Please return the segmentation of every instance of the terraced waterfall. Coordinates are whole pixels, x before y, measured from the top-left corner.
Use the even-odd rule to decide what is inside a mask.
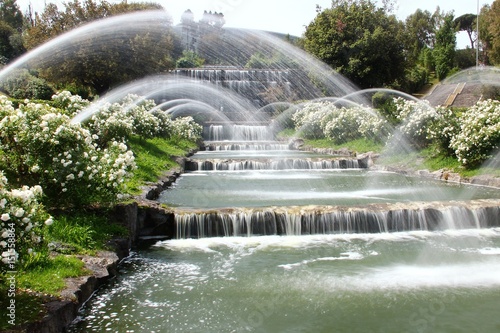
[[[151,332],[473,332],[493,332],[500,329],[497,313],[500,299],[500,193],[497,189],[451,184],[369,169],[366,157],[326,155],[289,149],[288,143],[273,141],[273,134],[265,127],[236,126],[230,129],[216,126],[207,129],[206,150],[196,153],[186,165],[188,170],[159,200],[174,207],[177,237],[140,251],[123,264],[122,272],[112,286],[98,294],[91,302],[84,320],[75,327],[78,332],[105,332],[108,326],[120,331]],[[117,315],[126,309],[125,316]]]

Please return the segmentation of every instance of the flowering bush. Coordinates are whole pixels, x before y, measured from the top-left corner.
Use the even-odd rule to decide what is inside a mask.
[[[90,105],[89,101],[77,95],[73,95],[68,91],[62,91],[52,96],[53,105],[59,109],[67,115],[73,117],[81,111]]]
[[[174,125],[172,120],[169,114],[159,109],[155,109],[150,112],[156,117],[158,122],[158,126],[156,135],[163,138],[167,138],[171,137],[173,132],[174,132]],[[201,132],[199,134],[201,137]]]
[[[329,102],[308,103],[300,110],[294,114],[292,118],[295,124],[295,128],[301,131],[306,138],[319,138],[326,137],[336,142],[340,143],[364,137],[371,137],[372,139],[381,140],[387,137],[388,133],[387,126],[387,122],[371,110],[360,106],[339,108],[334,104]]]
[[[108,142],[112,140],[124,140],[128,137],[133,134],[133,121],[131,120],[126,112],[118,102],[113,104],[106,104],[98,110],[84,126],[88,127],[90,132],[98,137],[100,145],[103,146]]]
[[[124,180],[135,167],[134,158],[132,153],[125,144],[116,142],[103,149],[97,144],[98,136],[93,135],[79,124],[72,124],[69,117],[46,105],[29,103],[14,109],[10,103],[4,99],[0,98],[0,113],[3,117],[0,121],[0,148],[3,152],[0,156],[0,164],[10,178],[19,180],[19,185],[31,185],[38,184],[43,187],[48,202],[52,205],[79,204],[86,204],[97,201],[108,201],[113,199],[124,190]]]
[[[328,115],[331,110],[336,108],[333,103],[327,102],[312,102],[310,103],[306,103],[303,108],[294,113],[292,119],[295,125],[295,129],[301,133],[304,138],[324,138],[324,118]]]
[[[326,137],[338,143],[345,142],[365,137],[369,137],[378,141],[380,141],[387,137],[387,122],[365,108],[357,106],[359,107],[348,108],[344,107],[333,110],[328,118],[330,119],[324,126],[324,133]]]
[[[410,143],[417,147],[425,147],[430,141],[431,135],[429,131],[432,123],[438,121],[440,117],[436,110],[429,105],[428,102],[418,102],[406,100],[402,98],[396,98],[395,102],[397,109],[397,117],[402,123],[399,128],[400,132],[407,138]]]
[[[122,104],[122,106],[128,118],[132,123],[133,133],[144,138],[150,138],[156,136],[159,129],[159,120],[150,112],[156,105],[154,101],[141,98],[139,96],[130,94],[131,95],[126,96]]]
[[[490,158],[493,151],[500,148],[500,101],[494,100],[480,101],[474,106],[465,112],[459,117],[460,129],[459,133],[452,137],[450,142],[450,146],[454,151],[459,161],[466,166],[475,166]]]
[[[194,121],[194,119],[190,116],[186,117],[179,117],[172,121],[172,136],[177,137],[183,139],[191,140],[195,140],[200,137],[203,129],[203,127]]]
[[[42,188],[37,185],[32,187],[24,186],[22,188],[9,190],[7,179],[0,170],[0,248],[1,256],[0,271],[16,270],[15,265],[19,259],[32,253],[40,244],[42,240],[42,228],[53,223],[53,219],[44,209],[39,200],[42,195]]]
[[[427,138],[434,143],[435,143],[434,147],[439,150],[451,156],[454,156],[454,150],[450,147],[451,139],[458,134],[460,130],[459,117],[454,110],[450,108],[442,107],[437,107],[436,110],[437,115],[435,121],[431,123],[427,129]]]
[[[102,145],[107,142],[115,140],[125,140],[132,135],[137,135],[144,138],[149,138],[157,136],[167,138],[173,136],[191,140],[195,140],[201,137],[202,127],[194,121],[192,117],[178,118],[174,120],[165,112],[159,109],[155,109],[156,105],[152,100],[143,99],[136,95],[127,95],[122,103],[107,104],[100,108],[85,125],[91,132],[99,137]]]

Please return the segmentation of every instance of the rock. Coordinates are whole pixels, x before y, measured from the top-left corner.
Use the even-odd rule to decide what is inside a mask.
[[[292,139],[289,143],[289,149],[294,150],[301,150],[305,143],[303,139]]]

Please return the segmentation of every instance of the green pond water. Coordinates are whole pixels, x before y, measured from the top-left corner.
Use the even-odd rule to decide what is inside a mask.
[[[440,333],[500,332],[500,228],[471,229],[364,234],[360,233],[328,235],[226,237],[168,240],[140,249],[122,263],[118,276],[94,296],[81,311],[79,319],[70,329],[71,333],[94,332],[270,332],[347,332],[382,333],[419,332]],[[198,171],[184,174],[173,187],[162,194],[160,201],[174,207],[208,209],[227,207],[259,207],[301,205],[360,205],[372,203],[500,198],[499,190],[439,182],[389,173],[352,170],[337,170]]]
[[[500,229],[477,229],[454,231],[380,234],[238,237],[172,240],[159,243],[130,257],[122,264],[119,275],[112,284],[99,291],[82,311],[80,321],[72,327],[71,332],[378,332],[500,332]]]
[[[335,170],[271,170],[249,171],[199,171],[183,174],[172,188],[163,192],[158,200],[171,206],[178,207],[211,208],[234,207],[254,207],[308,205],[361,205],[365,204],[418,201],[440,201],[500,198],[500,190],[484,187],[470,186],[405,176],[399,174],[386,172],[374,172],[358,169],[339,169]]]

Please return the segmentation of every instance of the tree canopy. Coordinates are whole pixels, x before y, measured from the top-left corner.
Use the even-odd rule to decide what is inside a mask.
[[[116,28],[113,32],[113,38],[105,41],[96,41],[91,36],[68,46],[72,52],[62,52],[52,59],[47,59],[39,69],[40,76],[51,82],[55,82],[66,87],[77,86],[83,86],[90,87],[94,93],[101,94],[115,85],[151,74],[155,74],[173,68],[175,63],[172,53],[175,46],[174,35],[171,29],[171,22],[166,26],[152,23],[132,34],[124,29]],[[125,13],[162,8],[161,6],[153,3],[129,4],[125,1],[118,4],[110,4],[105,1],[99,2],[92,0],[85,0],[83,3],[77,0],[72,2],[64,3],[64,10],[59,10],[55,4],[48,4],[42,14],[36,15],[33,26],[27,30],[26,44],[28,48],[33,48],[46,41],[63,33],[89,22]]]
[[[321,11],[309,25],[304,35],[304,45],[305,49],[363,88],[390,86],[400,77],[404,74],[404,58],[402,33],[403,29],[402,23],[397,20],[394,15],[390,15],[382,8],[378,8],[369,0],[338,0],[332,2],[332,7]]]

